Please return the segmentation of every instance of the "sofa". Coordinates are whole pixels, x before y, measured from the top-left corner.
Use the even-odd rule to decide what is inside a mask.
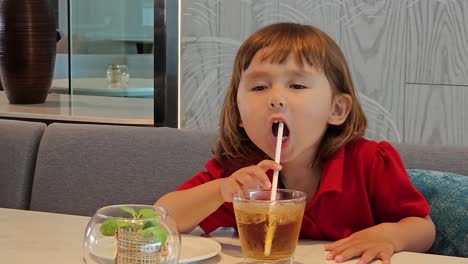
[[[183,182],[204,168],[204,164],[211,156],[211,148],[217,135],[212,131],[197,131],[162,127],[158,128],[104,125],[54,123],[47,126],[42,123],[0,119],[0,207],[12,208],[91,216],[99,208],[106,205],[130,203],[141,204],[151,204],[164,194],[173,190]],[[450,255],[468,256],[468,178],[461,175],[468,175],[468,147],[458,146],[432,146],[401,144],[395,144],[414,184],[426,197],[436,215],[430,214],[437,226],[437,240],[431,252]]]

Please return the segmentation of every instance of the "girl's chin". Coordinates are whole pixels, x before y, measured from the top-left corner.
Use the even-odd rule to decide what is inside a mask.
[[[263,142],[263,147],[259,148],[265,153],[273,160],[275,159],[276,145],[276,138],[273,139],[275,140],[271,140],[270,142]],[[282,142],[281,151],[281,160],[283,159],[284,155],[286,155],[288,151],[290,143],[290,141],[288,138],[287,140]]]
[[[290,157],[289,153],[285,152],[282,152],[281,155],[280,163],[287,163],[291,161],[291,155]]]
[[[283,157],[288,150],[288,147],[289,145],[287,141],[285,142],[283,142],[281,148],[281,159],[283,159]],[[274,161],[276,150],[276,144],[275,144],[269,149],[271,150],[267,153],[271,153],[267,156],[270,156]]]

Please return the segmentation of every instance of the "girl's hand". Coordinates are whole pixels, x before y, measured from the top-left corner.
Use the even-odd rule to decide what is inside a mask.
[[[265,171],[272,170],[281,170],[281,165],[271,160],[264,160],[256,165],[251,166],[242,168],[233,173],[232,175],[224,179],[220,186],[220,191],[223,198],[225,202],[232,202],[234,194],[239,191],[243,189],[267,189],[271,188],[271,183]]]
[[[381,259],[383,264],[390,264],[390,259],[396,248],[390,237],[389,229],[385,225],[387,224],[380,224],[357,232],[346,238],[334,242],[325,246],[325,250],[332,251],[327,255],[327,259],[334,260],[338,263],[346,261],[354,257],[360,257],[359,261],[355,264],[366,264],[375,259]]]

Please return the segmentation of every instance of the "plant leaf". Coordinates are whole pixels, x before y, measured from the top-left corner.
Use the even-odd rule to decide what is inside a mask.
[[[157,226],[153,226],[149,228],[142,230],[141,233],[143,236],[147,238],[148,237],[151,235],[153,235],[154,242],[158,242],[162,244],[160,245],[164,244],[167,239],[167,234],[166,230],[162,227],[158,225]]]
[[[138,218],[138,216],[136,212],[133,208],[127,207],[121,207],[122,210],[131,214],[133,218]]]
[[[156,220],[149,220],[145,221],[145,222],[142,229],[146,229],[151,227],[156,226],[158,225],[158,221]]]
[[[140,214],[141,218],[151,218],[155,217],[155,214],[153,210],[148,208],[144,208],[139,211],[139,216]]]
[[[107,219],[104,221],[103,222],[100,227],[100,232],[105,236],[114,236],[116,232],[117,229],[123,227],[129,227],[132,225],[123,218],[110,218],[112,219]]]

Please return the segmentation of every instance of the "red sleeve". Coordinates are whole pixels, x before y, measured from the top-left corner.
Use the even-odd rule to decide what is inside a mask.
[[[389,222],[396,222],[406,217],[412,216],[423,217],[429,215],[430,209],[423,195],[412,185],[398,153],[389,143],[385,142],[378,143],[376,154],[371,166],[369,177],[369,193],[373,213],[376,223]]]
[[[222,205],[214,212],[205,218],[199,225],[207,234],[215,230],[220,227],[236,227],[235,218],[232,203],[227,203],[227,202]],[[210,159],[205,165],[206,171],[199,172],[194,176],[177,188],[177,190],[182,190],[189,189],[194,187],[208,182],[217,179],[229,176],[231,173],[222,167],[215,159]],[[193,207],[195,211],[198,206],[194,204]]]

